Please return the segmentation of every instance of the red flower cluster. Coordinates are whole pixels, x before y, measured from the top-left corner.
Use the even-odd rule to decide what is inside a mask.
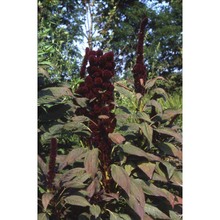
[[[92,131],[90,142],[91,145],[100,149],[100,159],[102,166],[103,172],[109,169],[110,159],[112,144],[111,140],[108,138],[108,134],[113,132],[116,125],[116,121],[115,114],[111,112],[114,108],[114,87],[112,83],[111,84],[111,79],[114,75],[114,69],[115,65],[114,60],[114,56],[113,52],[109,52],[104,54],[101,50],[95,51],[89,51],[88,56],[89,63],[90,65],[87,69],[88,74],[86,77],[84,82],[80,84],[78,88],[75,92],[80,95],[89,99],[90,100],[88,103],[87,108],[79,108],[75,113],[79,115],[84,115],[90,118],[89,126]]]
[[[53,182],[55,175],[55,168],[57,152],[57,140],[56,138],[52,138],[51,140],[50,149],[49,164],[49,168],[47,178],[48,184],[48,188],[52,190],[53,186]]]
[[[138,36],[137,56],[136,63],[133,69],[134,82],[135,90],[136,93],[140,93],[143,95],[145,94],[145,90],[144,85],[146,81],[147,77],[147,73],[146,68],[144,64],[143,53],[144,32],[144,30],[148,20],[146,16],[142,21],[140,26],[140,30]]]

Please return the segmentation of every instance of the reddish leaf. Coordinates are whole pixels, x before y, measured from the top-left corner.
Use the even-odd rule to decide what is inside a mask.
[[[84,165],[87,173],[89,174],[94,178],[98,170],[98,155],[99,153],[97,148],[93,148],[95,149],[90,150],[87,154],[84,161]]]
[[[125,139],[121,134],[117,133],[109,133],[108,136],[114,143],[118,144],[122,144],[125,140]]]
[[[97,179],[98,178],[94,178],[92,182],[90,184],[87,189],[88,195],[90,198],[93,196],[96,191],[97,187],[99,183]]]
[[[144,208],[145,202],[145,196],[141,185],[140,182],[139,182],[132,178],[131,181],[131,193],[137,200],[140,204],[140,206]]]
[[[173,130],[169,128],[162,128],[160,129],[155,129],[155,131],[157,131],[159,133],[174,137],[176,141],[182,143],[182,137],[180,133],[178,133]]]
[[[166,190],[158,187],[152,184],[146,185],[148,184],[144,184],[142,185],[144,192],[148,195],[157,196],[166,198],[170,203],[172,207],[174,207],[175,197],[173,194]]]
[[[71,180],[77,176],[78,177],[84,174],[85,173],[85,169],[83,168],[74,168],[66,172],[62,175],[60,179],[62,182],[66,182]]]
[[[45,210],[46,210],[51,200],[54,196],[52,193],[46,193],[42,195],[42,202],[44,209]]]
[[[144,216],[145,212],[144,211],[144,207],[141,206],[141,205],[135,197],[136,196],[131,195],[130,194],[128,203],[131,208],[138,214],[141,220],[144,220]]]
[[[155,220],[153,219],[148,215],[145,213],[144,216],[144,220]]]
[[[40,156],[38,154],[38,164],[44,175],[47,175],[48,171],[48,169],[46,163],[44,163],[44,162]]]
[[[85,151],[83,148],[78,148],[74,149],[68,154],[63,162],[59,165],[59,169],[63,169],[65,167],[70,164],[73,164],[76,160],[80,158]]]
[[[119,200],[119,193],[105,193],[105,194],[101,196],[103,200],[108,202],[109,201],[113,200],[114,199]]]
[[[137,166],[151,179],[153,175],[155,168],[156,165],[155,164],[150,162],[145,162],[147,163],[142,163]]]
[[[167,142],[163,142],[165,143],[161,143],[157,144],[157,147],[161,150],[167,155],[174,156],[180,159],[181,161],[182,159],[182,151],[180,150],[172,144]]]
[[[147,153],[141,149],[135,146],[134,146],[128,142],[126,142],[122,147],[121,145],[122,150],[126,153],[132,155],[143,157],[147,158],[150,161],[161,161],[161,159],[159,157],[149,153]]]
[[[128,195],[130,195],[131,186],[130,179],[128,175],[125,170],[121,167],[114,164],[112,165],[111,166],[111,171],[112,177],[117,184],[123,189],[125,190]]]

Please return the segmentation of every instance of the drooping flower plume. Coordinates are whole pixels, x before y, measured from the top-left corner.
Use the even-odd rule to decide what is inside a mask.
[[[92,132],[91,137],[89,141],[91,146],[99,148],[100,152],[99,158],[101,163],[101,168],[103,175],[104,180],[103,181],[104,185],[107,185],[108,179],[108,175],[110,167],[110,158],[112,147],[112,141],[108,138],[108,134],[113,132],[116,125],[116,121],[115,114],[111,112],[114,108],[114,87],[110,79],[115,75],[114,69],[115,65],[114,60],[114,56],[113,52],[109,52],[104,54],[101,50],[94,51],[90,50],[88,54],[89,67],[87,69],[88,74],[85,78],[85,82],[81,83],[75,93],[87,98],[91,101],[88,102],[87,108],[79,108],[76,113],[79,115],[84,115],[90,118],[89,126]]]
[[[53,189],[53,181],[55,177],[55,168],[57,152],[57,139],[55,138],[53,138],[51,139],[50,148],[49,164],[49,168],[47,177],[48,189]]]
[[[147,17],[144,17],[142,21],[140,26],[140,30],[138,34],[138,38],[137,53],[136,63],[133,69],[134,82],[135,90],[136,93],[140,93],[143,95],[145,94],[145,90],[144,86],[146,82],[147,78],[147,73],[146,68],[144,64],[143,51],[143,47],[145,31],[144,30],[148,20]]]

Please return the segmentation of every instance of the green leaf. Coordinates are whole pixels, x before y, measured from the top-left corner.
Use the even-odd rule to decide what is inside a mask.
[[[54,196],[52,193],[44,193],[42,196],[42,202],[44,209],[45,210],[46,210],[51,200]]]
[[[169,162],[165,161],[162,162],[162,163],[166,168],[169,180],[171,178],[175,170],[175,167],[170,164]]]
[[[148,162],[143,162],[145,163],[138,164],[138,166],[151,180],[156,166],[154,163]]]
[[[84,197],[76,195],[71,195],[73,196],[69,196],[64,199],[66,203],[70,204],[71,205],[80,206],[84,207],[91,206],[90,204]]]
[[[160,80],[158,79],[164,80],[164,78],[160,76],[156,77],[147,81],[145,84],[145,88],[148,89],[149,89],[154,86],[157,80]]]
[[[49,220],[49,218],[46,213],[39,213],[38,216],[38,220]]]
[[[134,146],[128,142],[124,143],[126,144],[120,146],[124,152],[130,155],[141,156],[139,157],[144,157],[150,161],[159,161],[162,160],[158,157],[152,154],[148,153],[147,153],[141,149],[135,146]]]
[[[174,171],[172,178],[170,180],[176,185],[181,186],[182,184],[182,172],[180,171]]]
[[[153,184],[147,184],[142,181],[142,187],[145,194],[158,197],[163,197],[167,199],[171,205],[173,208],[174,206],[175,200],[175,196],[171,193],[165,189],[161,188],[158,187]]]
[[[176,141],[182,143],[182,138],[181,134],[176,132],[173,130],[169,128],[163,128],[159,129],[160,128],[156,129],[153,129],[159,133],[174,137]]]
[[[153,134],[153,128],[149,125],[146,123],[141,123],[139,126],[141,130],[147,139],[150,145],[151,148],[153,146],[152,142]]]
[[[153,217],[155,219],[170,219],[166,214],[161,211],[156,207],[149,204],[145,204],[145,205],[144,209],[146,213]]]
[[[165,142],[161,143],[156,144],[157,147],[167,155],[168,155],[172,156],[177,157],[181,160],[182,160],[182,154],[181,150],[180,150],[171,143]]]
[[[160,115],[163,121],[164,120],[169,120],[176,116],[177,115],[178,115],[182,114],[182,110],[180,109],[176,110],[170,109],[168,109],[164,111],[164,113]]]
[[[101,212],[101,208],[97,205],[94,205],[94,204],[89,207],[91,208],[89,208],[92,215],[95,216],[96,219],[100,214]]]
[[[84,162],[84,165],[87,173],[89,174],[94,178],[98,170],[98,156],[99,152],[97,148],[95,148],[87,152]]]
[[[46,88],[39,91],[38,94],[38,104],[41,105],[53,102],[55,102],[59,101],[62,97],[67,96],[73,96],[73,95],[69,88],[65,87],[49,87],[51,88]]]
[[[110,216],[110,220],[133,220],[126,214],[116,213],[111,211],[107,209],[108,213],[109,211]]]
[[[126,96],[124,97],[131,98],[133,95],[133,93],[127,89],[123,87],[116,85],[115,86],[116,92],[117,90],[120,94],[121,95]]]
[[[175,212],[170,210],[169,209],[169,213],[170,219],[175,220],[180,220],[183,218]]]
[[[163,110],[161,104],[155,100],[153,99],[151,100],[149,100],[146,104],[144,108],[145,111],[146,109],[153,106],[153,108],[154,106],[157,113],[162,113]]]
[[[111,167],[111,171],[112,177],[117,184],[123,189],[124,189],[127,194],[130,195],[131,186],[130,179],[128,175],[125,170],[121,167],[114,164],[112,164]]]
[[[168,97],[168,96],[164,89],[160,88],[156,88],[152,90],[152,92],[157,94],[157,97],[161,97],[166,101]]]
[[[152,122],[149,115],[147,113],[143,112],[137,112],[137,118],[145,121],[149,123],[151,123]]]

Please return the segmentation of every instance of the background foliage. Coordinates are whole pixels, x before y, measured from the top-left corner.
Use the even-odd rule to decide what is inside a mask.
[[[38,1],[38,146],[39,162],[38,186],[39,199],[38,203],[39,219],[166,219],[181,219],[182,207],[182,147],[181,143],[182,123],[181,113],[182,103],[182,62],[181,58],[182,46],[182,1],[175,0],[165,1],[65,1]],[[79,76],[80,69],[84,53],[80,48],[85,37],[88,46],[101,48],[106,52],[111,50],[115,53],[116,74],[114,78],[115,94],[115,112],[117,120],[117,126],[111,138],[114,144],[111,154],[111,176],[113,184],[111,193],[106,193],[102,185],[102,178],[99,166],[98,152],[96,148],[91,149],[86,140],[92,134],[88,126],[89,118],[75,115],[77,108],[86,107],[88,100],[75,96],[75,91],[82,80]],[[144,62],[147,67],[149,78],[145,85],[146,93],[143,97],[138,96],[134,91],[132,71],[135,61],[137,40],[140,23],[144,13],[149,19],[144,44]],[[58,140],[53,189],[48,188],[47,183],[52,145],[52,137]]]

